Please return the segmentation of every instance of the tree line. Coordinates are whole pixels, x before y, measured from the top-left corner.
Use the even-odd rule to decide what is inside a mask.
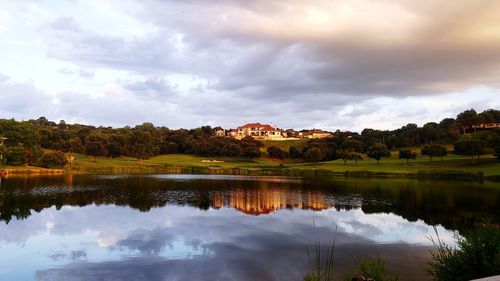
[[[78,124],[68,124],[63,120],[57,123],[42,117],[35,120],[19,121],[12,119],[0,119],[0,137],[6,138],[0,148],[1,162],[11,165],[37,165],[49,167],[61,167],[67,159],[65,153],[79,153],[95,157],[102,156],[111,158],[125,156],[141,159],[147,159],[155,155],[179,153],[206,156],[222,156],[256,158],[261,157],[262,142],[249,137],[239,140],[229,137],[218,137],[209,125],[193,129],[179,129],[173,130],[166,127],[157,127],[150,123],[145,123],[132,127],[115,128],[109,127],[100,127]],[[422,153],[431,157],[443,157],[443,148],[438,144],[455,144],[454,153],[470,155],[472,160],[478,161],[480,155],[493,152],[500,156],[500,131],[473,131],[473,125],[488,123],[500,123],[500,111],[492,109],[479,113],[471,109],[458,114],[456,118],[446,118],[438,123],[430,122],[420,127],[415,124],[408,124],[396,130],[385,130],[365,129],[360,133],[345,131],[336,131],[333,138],[310,140],[301,150],[293,146],[286,152],[276,147],[268,147],[267,152],[272,157],[281,158],[302,159],[313,162],[342,159],[345,163],[349,160],[359,161],[365,155],[378,161],[383,157],[388,157],[391,150],[399,149],[402,159],[412,159],[413,154],[404,148],[423,145]]]
[[[288,158],[293,159],[303,159],[310,162],[328,161],[342,159],[345,165],[349,160],[357,162],[365,157],[374,159],[378,162],[384,157],[391,157],[391,150],[398,150],[400,159],[404,159],[408,162],[417,157],[417,153],[408,147],[420,147],[421,155],[428,156],[432,161],[435,156],[441,160],[449,153],[471,156],[471,163],[478,163],[481,155],[492,153],[500,159],[500,129],[492,130],[474,130],[474,125],[493,123],[500,123],[500,111],[491,109],[482,112],[478,114],[473,108],[458,114],[456,118],[446,118],[438,123],[430,122],[420,127],[412,123],[395,130],[386,130],[364,129],[361,133],[345,132],[336,131],[333,138],[327,139],[310,140],[301,150],[291,145],[288,151],[284,151],[277,147],[268,147],[267,152],[272,157],[282,159]],[[453,144],[453,149],[448,151],[445,144]]]

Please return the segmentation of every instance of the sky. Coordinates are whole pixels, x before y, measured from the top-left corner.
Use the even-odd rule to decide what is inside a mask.
[[[171,128],[192,128],[206,125],[233,128],[247,122],[271,123],[281,128],[313,128],[360,131],[364,128],[395,129],[409,123],[423,124],[454,116],[470,107],[479,111],[500,107],[500,1],[490,0],[387,1],[337,0],[144,0],[140,1],[120,0],[53,0],[0,1],[0,118],[31,119],[44,116],[51,120],[110,126],[132,126],[146,122]]]

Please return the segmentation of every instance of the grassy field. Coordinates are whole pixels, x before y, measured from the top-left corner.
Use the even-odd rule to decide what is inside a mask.
[[[75,161],[66,167],[66,171],[71,172],[133,173],[142,172],[165,172],[167,168],[189,167],[217,169],[230,169],[234,168],[255,170],[260,169],[279,169],[310,170],[326,170],[341,174],[346,171],[358,172],[365,171],[376,173],[407,174],[416,173],[420,171],[435,172],[447,171],[482,172],[485,176],[500,175],[500,163],[491,155],[482,157],[479,165],[472,165],[469,157],[450,155],[444,158],[443,162],[436,158],[432,161],[427,157],[420,156],[413,160],[407,165],[405,160],[397,160],[398,154],[393,152],[391,158],[382,158],[379,165],[375,160],[366,158],[360,161],[356,165],[354,161],[348,161],[346,166],[342,160],[331,161],[316,163],[307,163],[288,160],[279,160],[266,157],[254,160],[242,158],[210,157],[205,157],[182,154],[173,154],[156,156],[146,160],[140,161],[134,158],[127,157],[113,158],[98,157],[95,163],[93,157],[79,154],[75,154]],[[31,167],[22,167],[0,166],[0,170],[13,169],[17,170],[40,169]],[[222,162],[206,162],[202,160],[216,160]]]
[[[469,172],[483,172],[486,176],[491,175],[500,175],[500,163],[492,156],[483,156],[479,165],[471,165],[470,158],[456,155],[450,155],[444,158],[443,162],[435,158],[431,161],[426,157],[418,157],[407,165],[405,160],[401,160],[397,159],[397,153],[393,153],[392,158],[382,158],[379,165],[374,159],[366,159],[359,161],[357,165],[352,161],[348,161],[346,166],[342,160],[322,162],[316,164],[312,163],[303,163],[292,162],[288,160],[282,161],[265,157],[257,160],[250,160],[243,158],[234,158],[214,157],[210,158],[191,155],[179,154],[164,155],[153,157],[147,160],[139,161],[133,158],[123,157],[111,159],[98,157],[96,164],[93,158],[83,155],[76,155],[76,159],[73,164],[73,168],[84,170],[88,168],[111,167],[152,167],[164,165],[179,166],[196,166],[230,168],[260,168],[279,167],[282,163],[286,168],[305,169],[326,169],[339,172],[348,171],[366,171],[392,173],[415,173],[422,170],[429,171],[438,171],[455,170]],[[216,160],[224,162],[201,162],[204,160]]]

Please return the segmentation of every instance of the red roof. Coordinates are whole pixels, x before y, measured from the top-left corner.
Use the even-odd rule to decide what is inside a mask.
[[[242,126],[238,127],[238,129],[255,128],[262,131],[278,131],[278,130],[270,125],[266,124],[256,123],[249,123]]]

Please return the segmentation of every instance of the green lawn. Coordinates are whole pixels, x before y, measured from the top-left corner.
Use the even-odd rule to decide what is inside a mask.
[[[357,166],[354,161],[348,161],[345,167],[343,160],[338,160],[318,163],[316,166],[309,163],[301,163],[289,165],[292,167],[309,169],[314,168],[329,169],[335,171],[367,171],[393,173],[415,173],[421,170],[430,171],[435,171],[456,170],[468,172],[483,172],[486,176],[493,175],[500,175],[500,163],[492,156],[483,156],[479,165],[471,165],[470,158],[461,156],[452,155],[445,157],[443,162],[435,158],[431,161],[426,157],[419,157],[415,160],[410,160],[409,165],[406,164],[406,160],[401,160],[397,159],[397,153],[390,158],[382,158],[379,165],[374,159],[366,159],[359,161]]]
[[[130,167],[168,165],[179,166],[183,165],[204,166],[217,166],[225,168],[242,167],[276,166],[280,163],[268,158],[263,158],[255,160],[251,160],[244,158],[212,157],[205,157],[183,154],[172,154],[156,156],[146,160],[140,161],[134,158],[126,157],[112,158],[98,157],[96,163],[94,163],[94,158],[84,155],[76,154],[75,157],[76,158],[73,164],[74,167],[107,167],[111,166]],[[204,160],[218,160],[224,162],[201,162]]]
[[[300,162],[288,160],[278,160],[265,157],[255,160],[251,160],[243,158],[213,157],[205,157],[182,154],[173,154],[156,156],[141,162],[134,158],[126,157],[112,158],[98,157],[96,163],[94,163],[94,158],[85,155],[77,154],[71,168],[76,171],[97,170],[115,167],[118,168],[131,168],[169,166],[198,166],[228,168],[262,168],[277,167],[281,164],[288,168],[299,169],[326,169],[338,172],[351,171],[364,171],[394,173],[415,173],[422,170],[429,171],[436,171],[455,170],[467,172],[483,172],[485,176],[496,175],[500,175],[500,163],[491,155],[482,157],[480,165],[471,165],[470,161],[470,157],[451,155],[445,157],[443,162],[436,158],[431,162],[428,157],[419,156],[416,160],[411,160],[408,166],[405,160],[397,160],[398,154],[393,152],[391,158],[382,158],[379,165],[372,159],[366,159],[359,161],[357,166],[354,161],[348,161],[345,167],[342,160],[322,162],[316,164]],[[23,166],[18,167],[6,166],[0,166],[0,169],[27,169]],[[202,160],[219,160],[224,162],[202,162]]]
[[[125,167],[138,167],[143,166],[148,167],[162,165],[167,165],[180,166],[185,165],[230,168],[241,168],[276,167],[280,164],[284,164],[286,167],[304,169],[329,169],[335,171],[366,171],[396,173],[408,173],[417,172],[420,170],[433,171],[456,170],[471,172],[482,172],[486,175],[500,175],[500,163],[492,156],[483,156],[479,165],[471,165],[469,157],[450,155],[444,158],[443,163],[437,157],[430,161],[428,157],[419,156],[416,160],[411,160],[408,166],[405,160],[401,160],[397,159],[397,153],[393,153],[391,158],[382,158],[378,166],[375,160],[366,158],[360,161],[359,160],[357,166],[354,161],[348,161],[346,167],[342,160],[322,162],[316,164],[308,163],[301,163],[293,162],[288,160],[282,161],[265,157],[257,160],[250,160],[243,158],[211,157],[205,157],[182,154],[173,154],[156,156],[141,162],[136,159],[127,157],[114,158],[114,159],[98,157],[96,164],[93,158],[83,155],[76,155],[76,159],[72,166],[81,168],[90,167],[108,167],[112,166]],[[202,160],[219,160],[223,162],[202,162]]]

